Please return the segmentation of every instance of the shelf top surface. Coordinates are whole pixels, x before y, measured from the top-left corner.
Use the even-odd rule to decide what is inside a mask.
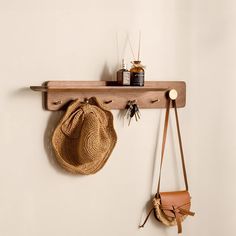
[[[180,84],[185,86],[185,82],[183,81],[145,81],[145,85],[140,87],[138,86],[119,86],[115,85],[115,86],[110,83],[106,81],[48,81],[42,86],[30,86],[31,89],[35,91],[40,91],[44,92],[51,91],[77,90],[84,91],[110,91],[114,90],[116,91],[120,90],[121,91],[134,90],[139,91],[137,90],[146,91],[154,90],[157,91],[165,91],[170,89],[174,87],[172,86]]]

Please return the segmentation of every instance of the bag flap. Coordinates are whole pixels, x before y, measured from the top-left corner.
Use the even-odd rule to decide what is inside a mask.
[[[160,195],[161,207],[165,214],[170,217],[175,217],[174,211],[174,207],[178,211],[182,209],[182,210],[186,210],[189,211],[191,203],[190,204],[191,199],[190,195],[188,191],[178,191],[174,192],[164,192],[160,193]]]

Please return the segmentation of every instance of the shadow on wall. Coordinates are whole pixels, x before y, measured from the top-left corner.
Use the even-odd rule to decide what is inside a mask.
[[[175,123],[175,120],[173,116],[172,117],[170,113],[169,122],[170,136],[169,141],[171,145],[171,147],[177,147],[175,148],[171,148],[171,155],[170,155],[173,162],[173,166],[177,167],[174,170],[173,174],[175,178],[174,177],[175,182],[174,185],[176,189],[181,189],[181,184],[179,177],[181,177],[181,182],[183,178],[181,171],[182,169],[182,165],[178,165],[178,161],[182,158],[181,157],[179,149],[179,141],[173,137],[177,136],[177,130],[176,123],[174,126],[172,121],[173,119]],[[176,144],[175,146],[175,142],[176,140]]]
[[[153,159],[153,163],[152,174],[151,176],[152,178],[150,182],[150,197],[153,197],[152,190],[153,188],[153,184],[155,187],[155,191],[157,187],[156,184],[157,186],[157,180],[155,178],[155,173],[158,167],[157,165],[158,161],[158,153],[160,149],[159,146],[159,139],[161,138],[163,138],[159,135],[162,128],[161,125],[161,111],[159,114],[158,120],[157,118],[158,122],[157,130],[156,133],[157,131],[156,138],[156,146],[154,152]]]
[[[151,177],[150,182],[150,189],[149,187],[150,194],[150,198],[147,202],[143,208],[140,220],[140,224],[142,224],[144,221],[151,208],[153,207],[152,200],[153,199],[155,194],[153,194],[153,185],[154,187],[154,191],[156,192],[157,185],[156,172],[157,168],[159,168],[159,166],[157,166],[158,162],[158,153],[160,150],[159,143],[160,145],[159,139],[162,139],[162,135],[161,137],[160,132],[162,130],[161,113],[160,111],[158,119],[158,122],[156,140],[156,145],[153,156],[153,166],[152,171],[150,177]],[[161,234],[165,236],[166,235],[168,235],[167,229],[168,228],[155,219],[154,213],[152,212],[148,220],[145,225],[145,227],[148,227],[149,224],[153,225],[160,230]]]
[[[102,70],[100,77],[100,80],[103,81],[116,81],[116,73],[119,67],[117,64],[114,68],[110,69],[109,68],[107,62],[105,62],[105,63]]]
[[[46,152],[48,159],[49,162],[54,168],[57,172],[65,174],[71,176],[75,176],[75,175],[67,171],[60,166],[56,159],[52,144],[52,136],[55,129],[59,122],[62,118],[64,114],[65,110],[61,111],[51,112],[51,114],[48,120],[48,121],[44,134],[44,148]],[[83,176],[81,175],[76,175],[79,176]]]
[[[53,132],[64,112],[60,111],[58,112],[51,112],[50,116],[47,123],[43,138],[44,148],[50,164],[59,172],[64,174],[71,175],[70,173],[65,171],[64,169],[60,167],[55,158],[54,153],[51,142]],[[22,105],[20,109],[23,111],[25,110],[29,112],[28,105],[24,100],[29,100],[34,92],[28,87],[23,87],[12,91],[9,95],[9,101],[18,99],[17,100],[21,99],[22,101]],[[42,99],[42,107],[38,109],[43,109],[44,105],[44,95],[42,98],[42,94],[38,93],[41,95],[36,97]]]

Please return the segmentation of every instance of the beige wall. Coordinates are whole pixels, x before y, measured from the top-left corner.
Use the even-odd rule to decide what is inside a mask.
[[[156,140],[158,140],[157,152],[160,158],[160,140],[164,114],[159,110],[142,110],[142,119],[137,123],[133,122],[130,127],[124,125],[117,111],[112,111],[115,118],[115,126],[119,139],[115,149],[105,167],[94,176],[72,176],[63,171],[55,164],[49,144],[51,132],[61,114],[41,110],[41,94],[32,92],[27,88],[31,85],[38,85],[47,80],[89,80],[112,79],[118,63],[117,57],[122,54],[126,31],[130,34],[131,40],[136,46],[138,31],[142,30],[142,61],[147,65],[146,80],[185,80],[187,84],[187,106],[180,110],[180,117],[191,191],[193,198],[193,209],[197,213],[196,217],[187,219],[184,224],[184,235],[207,236],[234,235],[236,231],[234,224],[236,218],[235,207],[232,203],[236,197],[235,184],[235,152],[236,114],[234,110],[236,62],[235,4],[233,0],[194,0],[190,1],[160,0],[135,1],[129,0],[101,0],[97,1],[53,0],[15,1],[17,0],[0,1],[0,77],[1,81],[0,108],[1,113],[0,124],[1,161],[0,170],[0,234],[4,236],[37,236],[41,235],[74,236],[80,235],[85,236],[176,235],[176,228],[164,228],[151,217],[145,228],[140,230],[137,226],[146,214],[146,204],[156,190],[157,165],[154,169],[155,151]],[[178,189],[183,185],[180,168],[176,172],[175,163],[180,167],[178,152],[175,148],[174,122],[172,117],[163,181],[164,190]],[[128,47],[123,56],[129,61],[131,54]],[[119,43],[118,51],[116,40],[117,34]]]
[[[189,124],[191,132],[188,134],[187,145],[188,151],[191,156],[191,167],[193,170],[192,181],[192,185],[196,202],[195,206],[199,214],[194,224],[193,228],[198,235],[235,235],[236,231],[235,227],[236,215],[235,211],[236,207],[232,202],[236,199],[235,183],[236,175],[235,168],[236,162],[235,158],[236,154],[236,121],[235,103],[236,95],[235,91],[236,85],[236,30],[236,1],[201,1],[193,1],[192,8],[191,60],[191,74],[189,82],[189,99],[188,110]]]

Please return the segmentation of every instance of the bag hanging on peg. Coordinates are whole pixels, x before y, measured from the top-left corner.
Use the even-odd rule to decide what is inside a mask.
[[[182,225],[181,223],[188,215],[193,216],[196,214],[190,211],[191,203],[191,198],[188,189],[188,185],[187,174],[185,165],[183,149],[180,131],[178,115],[177,110],[176,103],[175,99],[176,99],[178,95],[176,90],[173,89],[169,91],[167,103],[165,119],[163,136],[162,143],[161,158],[159,174],[158,182],[157,187],[157,191],[154,198],[153,197],[152,203],[153,207],[148,214],[144,222],[140,227],[144,227],[145,223],[147,222],[148,218],[153,211],[156,219],[160,222],[167,226],[172,226],[177,225],[178,233],[182,233]],[[171,102],[174,108],[178,138],[182,164],[183,173],[185,185],[185,190],[179,191],[164,192],[160,192],[161,178],[162,167],[164,158],[164,153],[166,141],[169,118],[169,114]]]

